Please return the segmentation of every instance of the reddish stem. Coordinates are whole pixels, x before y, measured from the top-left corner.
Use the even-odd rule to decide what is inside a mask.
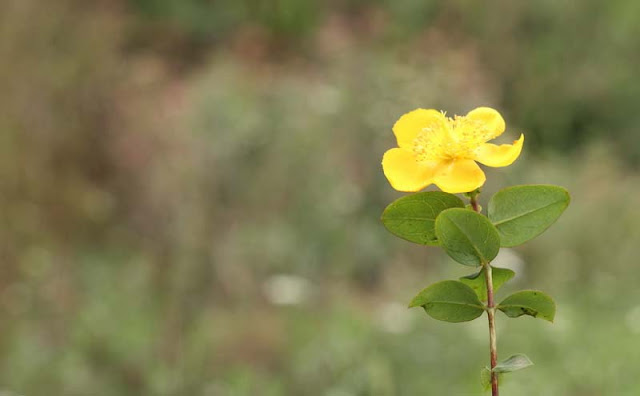
[[[485,271],[485,275],[487,294],[487,310],[489,327],[490,349],[491,384],[492,392],[492,396],[499,396],[498,381],[498,375],[493,370],[497,364],[497,343],[495,323],[495,309],[494,294],[492,276],[492,269],[489,263],[483,263]],[[477,194],[470,197],[470,203],[474,211],[480,213],[480,208],[477,199]]]
[[[497,345],[495,323],[495,308],[492,277],[492,271],[490,263],[484,264],[487,289],[487,310],[489,327],[490,343],[490,354],[491,376],[492,396],[499,396],[498,383],[498,375],[493,370],[497,364]]]

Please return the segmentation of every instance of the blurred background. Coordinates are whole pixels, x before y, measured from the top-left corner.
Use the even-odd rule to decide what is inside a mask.
[[[483,104],[499,109],[508,123],[502,142],[527,134],[523,156],[510,168],[490,169],[481,203],[503,186],[528,183],[562,184],[574,198],[563,218],[544,235],[523,246],[502,252],[495,265],[513,268],[519,274],[497,297],[522,288],[542,289],[556,298],[559,307],[554,325],[530,318],[498,319],[499,351],[502,357],[525,352],[537,365],[508,377],[502,388],[505,395],[623,396],[640,394],[640,265],[640,200],[640,81],[640,2],[633,0],[536,1],[330,0],[1,0],[0,15],[0,392],[3,396],[310,395],[329,396],[482,395],[479,370],[489,362],[485,317],[465,325],[439,322],[405,306],[419,290],[432,282],[471,273],[435,249],[411,244],[388,234],[378,219],[385,206],[403,194],[391,190],[380,168],[382,153],[396,144],[390,128],[400,115],[419,106],[461,114]]]

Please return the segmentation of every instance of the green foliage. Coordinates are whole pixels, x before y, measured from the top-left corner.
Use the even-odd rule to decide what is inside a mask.
[[[494,367],[493,371],[497,373],[505,373],[517,371],[532,366],[533,364],[527,356],[523,354],[516,354],[500,362]]]
[[[446,280],[434,284],[426,288],[413,298],[409,306],[412,307],[422,306],[427,313],[432,317],[438,320],[450,322],[461,322],[470,321],[480,316],[484,311],[484,307],[473,290],[462,282],[450,280]]]
[[[462,114],[472,107],[466,92],[483,101],[498,97],[508,123],[505,139],[516,129],[527,134],[526,154],[510,170],[488,170],[487,193],[504,176],[513,181],[565,183],[576,198],[548,237],[518,251],[528,262],[526,280],[563,295],[562,315],[569,322],[558,328],[531,326],[531,321],[512,321],[499,330],[501,352],[535,351],[540,368],[505,386],[504,395],[540,396],[539,383],[549,395],[639,395],[639,383],[634,380],[640,357],[628,352],[638,331],[637,292],[640,212],[633,197],[640,195],[636,168],[626,169],[624,152],[640,152],[638,133],[640,86],[636,81],[640,24],[636,23],[640,2],[629,0],[569,2],[450,2],[350,0],[345,13],[342,0],[320,3],[328,12],[310,15],[230,0],[155,0],[176,7],[161,14],[137,12],[120,1],[116,7],[94,6],[99,2],[11,0],[0,3],[2,75],[6,76],[0,116],[3,227],[2,354],[2,391],[17,394],[118,396],[204,394],[263,395],[336,394],[469,395],[485,355],[486,340],[463,327],[413,322],[401,334],[388,332],[379,324],[378,306],[365,306],[362,301],[403,298],[403,286],[439,271],[455,280],[458,268],[434,269],[434,250],[396,244],[376,220],[392,194],[375,164],[391,139],[388,128],[400,113],[419,104]],[[273,272],[303,275],[323,302],[283,308],[265,301],[261,286]],[[272,32],[281,30],[262,10],[295,18],[304,29],[263,49]],[[207,39],[207,48],[196,58],[181,43],[186,34]],[[288,59],[282,52],[301,37],[313,39],[306,51]],[[410,26],[417,34],[395,42],[379,36]],[[156,50],[169,47],[188,55],[165,58]],[[251,57],[262,50],[277,61]],[[202,3],[199,12],[176,9]],[[392,390],[375,392],[381,381]],[[320,29],[318,36],[309,36],[307,28]],[[444,24],[454,15],[460,23]],[[485,25],[466,34],[473,24]]]
[[[464,207],[463,201],[456,196],[448,193],[437,191],[432,191],[413,194],[398,199],[389,205],[383,212],[381,219],[386,228],[395,235],[406,240],[417,243],[427,245],[438,245],[438,241],[435,233],[435,221],[438,215],[444,210],[451,208],[460,208]]]
[[[128,0],[132,9],[139,15],[156,23],[161,22],[174,26],[194,40],[208,38],[209,40],[231,34],[240,26],[252,24],[258,24],[270,33],[291,40],[307,35],[315,29],[320,15],[320,3],[311,1],[277,0],[256,3],[250,0],[218,0],[214,1],[188,0],[175,1],[169,0]]]
[[[500,238],[495,228],[486,217],[470,210],[454,208],[443,211],[437,218],[435,226],[437,236],[444,250],[456,261],[464,265],[473,266],[479,266],[492,260],[497,256],[500,246]]]
[[[408,307],[421,306],[434,319],[450,322],[460,322],[469,321],[479,317],[486,308],[481,301],[488,300],[486,283],[491,269],[494,293],[516,274],[511,269],[491,268],[490,263],[497,255],[501,246],[516,246],[542,233],[559,217],[569,204],[569,193],[564,189],[556,186],[540,185],[528,185],[503,189],[492,197],[489,203],[488,218],[476,212],[467,205],[463,208],[460,200],[448,194],[425,193],[408,196],[400,199],[388,206],[382,216],[383,223],[394,234],[410,241],[428,245],[441,245],[448,255],[461,264],[472,266],[484,266],[479,272],[463,277],[458,281],[441,281],[422,290],[412,301]],[[555,304],[550,297],[539,291],[526,290],[512,294],[495,307],[510,317],[528,315],[553,322],[555,314]],[[490,386],[492,371],[496,375],[520,370],[533,365],[527,356],[519,354],[512,356],[496,365],[492,370],[485,368],[481,371],[481,384],[486,391]],[[493,317],[494,305],[490,306],[489,317],[491,334],[495,334]],[[464,195],[473,200],[477,197],[478,191]]]
[[[505,247],[517,246],[539,235],[556,221],[569,204],[570,196],[566,189],[557,186],[547,185],[525,185],[505,188],[497,193],[490,199],[488,207],[488,216],[500,235],[501,245]]]
[[[476,293],[481,301],[487,301],[487,292],[485,275],[486,269],[484,266],[479,272],[459,278],[460,281],[471,287]],[[515,272],[509,269],[493,267],[492,268],[493,289],[494,293],[506,282],[513,278]]]
[[[636,73],[632,62],[622,61],[637,52],[640,28],[633,17],[638,14],[639,8],[635,0],[613,0],[610,7],[603,11],[599,0],[584,0],[578,5],[571,2],[512,2],[507,9],[502,2],[472,3],[466,1],[428,2],[421,0],[361,0],[309,1],[279,0],[257,2],[253,0],[125,0],[135,27],[149,30],[147,41],[158,40],[158,33],[175,40],[186,37],[193,41],[215,44],[232,42],[247,31],[259,31],[258,40],[270,35],[278,36],[278,48],[301,47],[300,41],[324,35],[338,20],[348,26],[350,38],[374,35],[385,53],[376,60],[375,75],[387,72],[379,63],[386,53],[410,46],[427,30],[471,45],[474,53],[466,59],[471,65],[479,61],[487,67],[478,70],[484,78],[494,81],[492,88],[501,94],[500,107],[527,129],[528,149],[539,150],[550,149],[562,153],[573,150],[598,137],[610,138],[625,159],[639,161],[640,145],[635,130],[639,117],[633,110],[640,97],[640,84],[635,83]],[[462,109],[467,105],[427,90],[409,93],[412,103],[453,102]],[[432,64],[447,68],[449,52],[439,49],[426,59],[427,66],[416,61],[415,67],[425,69]],[[312,63],[321,58],[322,50],[309,45]],[[440,26],[437,22],[451,15],[457,15],[456,23]],[[364,88],[378,87],[383,78],[377,77]],[[597,76],[598,84],[586,84],[593,76]],[[459,76],[467,73],[452,73],[446,77]],[[420,51],[415,51],[415,59],[424,54]],[[338,35],[333,40],[338,42],[345,38]],[[401,81],[412,81],[405,74]],[[467,81],[466,86],[479,90]]]
[[[497,308],[503,312],[508,316],[514,318],[524,315],[528,315],[534,317],[544,319],[553,322],[556,308],[554,302],[551,297],[539,291],[529,290],[525,290],[513,294],[504,299]]]

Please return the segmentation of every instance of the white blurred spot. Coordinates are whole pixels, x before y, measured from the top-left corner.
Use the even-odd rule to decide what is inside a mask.
[[[625,317],[625,323],[631,332],[636,333],[636,334],[640,333],[640,305],[638,305],[629,310]]]
[[[399,334],[408,332],[411,328],[413,317],[405,305],[393,302],[383,304],[377,313],[377,320],[379,325],[382,330],[390,333]]]
[[[513,280],[519,280],[524,279],[525,275],[525,271],[526,264],[524,261],[513,249],[505,248],[501,249],[497,257],[492,261],[492,266],[502,268],[512,269],[515,273]]]
[[[264,282],[263,287],[264,292],[267,298],[272,304],[279,305],[296,305],[301,303],[307,299],[310,285],[308,281],[301,277],[293,275],[275,275],[270,277]]]

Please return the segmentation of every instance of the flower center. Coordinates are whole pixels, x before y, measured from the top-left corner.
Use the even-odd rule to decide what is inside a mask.
[[[414,140],[412,149],[418,162],[464,159],[472,159],[475,150],[482,144],[491,138],[490,132],[482,122],[462,116],[456,116],[453,118],[447,118],[445,122],[432,124],[422,129],[418,134]]]

